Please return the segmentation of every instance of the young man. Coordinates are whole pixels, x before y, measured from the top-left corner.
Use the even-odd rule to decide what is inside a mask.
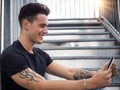
[[[29,3],[21,8],[19,16],[19,20],[21,28],[21,31],[20,36],[17,41],[16,41],[10,46],[4,50],[1,56],[1,61],[0,59],[2,74],[2,90],[28,90],[26,89],[35,90],[84,90],[98,88],[105,87],[109,85],[112,74],[116,75],[118,71],[117,70],[116,65],[113,65],[111,69],[107,69],[107,64],[104,65],[103,68],[98,71],[99,72],[93,71],[88,71],[72,68],[67,68],[60,65],[53,61],[47,53],[38,48],[33,47],[35,43],[40,44],[41,44],[43,40],[43,36],[48,33],[47,31],[47,27],[48,23],[47,16],[48,15],[50,11],[47,6],[44,5],[39,3]],[[45,80],[44,76],[45,72],[47,72],[54,75],[68,79],[69,80]]]

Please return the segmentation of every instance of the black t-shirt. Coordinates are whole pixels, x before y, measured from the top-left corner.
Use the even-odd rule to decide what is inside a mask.
[[[0,60],[1,66],[2,86],[2,90],[26,90],[26,89],[20,86],[14,82],[11,78],[12,75],[17,73],[27,68],[30,68],[36,72],[44,77],[45,71],[46,71],[46,67],[52,62],[52,60],[47,53],[46,53],[40,49],[39,48],[35,48],[33,49],[34,53],[35,54],[31,54],[27,52],[19,41],[18,40],[16,41],[10,46],[4,50],[1,56]]]

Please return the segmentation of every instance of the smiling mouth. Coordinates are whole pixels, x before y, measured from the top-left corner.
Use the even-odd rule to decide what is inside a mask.
[[[40,39],[44,40],[43,39],[44,35],[40,35]]]

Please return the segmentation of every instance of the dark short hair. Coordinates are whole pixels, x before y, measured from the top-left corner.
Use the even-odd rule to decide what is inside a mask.
[[[26,19],[30,21],[31,22],[33,22],[37,14],[45,14],[47,16],[50,12],[49,8],[45,5],[40,3],[29,3],[25,5],[24,5],[20,10],[19,16],[18,17],[20,25],[21,26],[23,18],[24,19]]]

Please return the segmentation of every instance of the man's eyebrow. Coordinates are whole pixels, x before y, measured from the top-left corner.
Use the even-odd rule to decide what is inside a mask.
[[[49,24],[42,24],[44,23],[40,24],[39,25],[49,26],[47,25]]]

